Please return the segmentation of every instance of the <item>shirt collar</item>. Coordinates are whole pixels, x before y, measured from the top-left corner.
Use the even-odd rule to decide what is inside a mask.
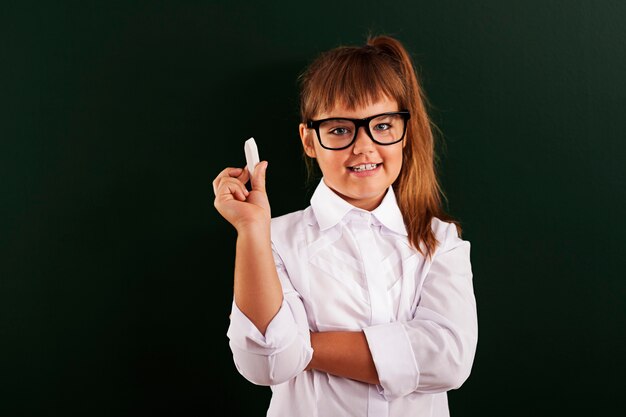
[[[344,200],[325,184],[323,178],[319,183],[311,199],[311,207],[321,231],[331,228],[338,223],[352,210],[363,211]],[[408,234],[392,187],[390,185],[380,205],[371,212],[374,217],[384,226],[390,230],[398,234],[407,236]]]

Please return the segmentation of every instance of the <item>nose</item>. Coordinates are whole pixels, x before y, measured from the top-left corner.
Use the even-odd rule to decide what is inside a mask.
[[[353,153],[357,155],[360,154],[364,154],[372,152],[374,149],[374,143],[369,136],[366,130],[367,128],[364,126],[359,126],[357,129],[357,133],[353,147]]]

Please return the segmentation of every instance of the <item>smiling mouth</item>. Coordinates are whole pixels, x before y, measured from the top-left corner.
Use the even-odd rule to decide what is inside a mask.
[[[377,168],[377,167],[382,164],[368,163],[370,164],[362,164],[351,167],[349,167],[349,169],[355,172],[360,172],[373,170]]]

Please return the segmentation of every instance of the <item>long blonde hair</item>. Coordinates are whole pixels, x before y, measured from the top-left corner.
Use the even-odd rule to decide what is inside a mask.
[[[446,214],[442,206],[443,194],[436,175],[434,126],[426,110],[427,100],[418,80],[412,60],[401,42],[390,36],[369,37],[365,46],[341,46],[320,54],[300,76],[300,110],[303,123],[322,112],[332,110],[336,103],[341,102],[351,109],[373,103],[386,96],[395,99],[400,109],[407,109],[410,113],[405,140],[402,169],[393,186],[408,234],[409,242],[423,255],[432,256],[438,244],[431,226],[433,217],[455,223],[460,235],[461,231],[459,223]],[[310,173],[313,166],[308,158],[307,167]]]

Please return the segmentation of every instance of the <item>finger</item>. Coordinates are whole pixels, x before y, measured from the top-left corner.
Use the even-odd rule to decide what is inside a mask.
[[[237,200],[242,201],[246,201],[247,195],[249,194],[248,190],[244,187],[240,185],[236,184],[228,184],[228,190],[231,195]]]
[[[252,189],[265,192],[265,188],[266,172],[268,164],[267,161],[263,161],[256,165],[254,170],[254,174],[252,177],[251,183]]]
[[[242,169],[241,174],[236,178],[240,181],[244,184],[245,184],[249,181],[250,177],[250,174],[246,166]]]
[[[230,178],[241,176],[242,168],[227,167],[218,174],[212,183],[213,187],[214,194],[218,194],[217,190],[219,187],[220,183],[223,179]]]
[[[221,177],[214,186],[215,188],[215,198],[217,202],[217,200],[224,201],[229,200],[233,198],[240,201],[245,201],[249,193],[244,184],[235,178],[229,177],[227,178]]]
[[[218,177],[231,177],[235,178],[237,177],[241,174],[242,168],[236,167],[227,167],[218,174]]]

